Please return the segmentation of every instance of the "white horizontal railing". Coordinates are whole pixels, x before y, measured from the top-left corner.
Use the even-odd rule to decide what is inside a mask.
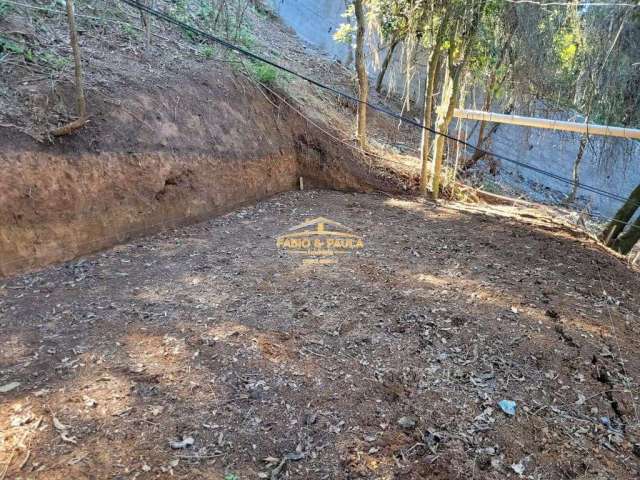
[[[464,109],[454,109],[454,117],[462,119],[483,121],[523,126],[574,132],[583,134],[609,136],[631,139],[640,139],[640,129],[635,129],[602,125],[555,120],[506,114]]]

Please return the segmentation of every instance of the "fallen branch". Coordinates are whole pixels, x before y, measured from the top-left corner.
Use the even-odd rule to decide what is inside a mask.
[[[51,132],[51,135],[56,136],[64,136],[69,134],[79,129],[87,123],[87,118],[85,117],[83,118],[79,118],[56,129]]]

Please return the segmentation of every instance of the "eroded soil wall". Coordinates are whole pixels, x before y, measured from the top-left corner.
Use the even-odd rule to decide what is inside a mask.
[[[159,153],[120,155],[83,155],[73,159],[57,156],[45,158],[28,154],[20,155],[4,175],[17,180],[8,190],[4,190],[0,197],[5,213],[0,231],[0,272],[5,275],[27,268],[37,267],[105,248],[130,238],[154,232],[166,227],[194,221],[225,212],[238,206],[294,188],[297,177],[297,161],[292,155],[228,161],[198,155],[186,156]]]
[[[7,275],[69,259],[174,225],[197,221],[297,187],[302,176],[306,188],[317,187],[362,191],[397,188],[369,168],[347,148],[310,129],[304,120],[241,76],[219,71],[203,73],[175,83],[121,91],[117,97],[90,95],[92,116],[88,125],[77,134],[42,145],[8,127],[0,129],[0,275]]]

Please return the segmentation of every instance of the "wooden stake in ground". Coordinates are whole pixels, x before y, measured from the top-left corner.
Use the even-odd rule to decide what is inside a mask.
[[[61,136],[69,134],[82,127],[86,122],[86,102],[83,89],[83,76],[80,51],[77,32],[75,22],[73,0],[66,0],[66,8],[70,39],[70,44],[74,55],[75,73],[75,78],[76,100],[78,112],[78,118],[75,120],[51,132],[55,136]]]
[[[353,0],[354,8],[357,21],[356,46],[356,66],[359,88],[359,100],[357,118],[357,134],[358,140],[362,149],[366,149],[366,133],[367,105],[369,89],[368,79],[366,69],[364,55],[365,17],[364,13],[363,0]]]

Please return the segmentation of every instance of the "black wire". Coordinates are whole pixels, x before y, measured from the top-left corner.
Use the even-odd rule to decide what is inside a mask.
[[[188,31],[197,34],[259,62],[265,63],[299,78],[315,86],[356,103],[364,103],[373,110],[380,112],[406,123],[452,140],[481,153],[497,158],[573,186],[626,204],[628,199],[619,195],[585,184],[576,182],[570,179],[508,157],[488,151],[467,142],[426,126],[414,120],[380,106],[367,102],[363,102],[358,98],[319,82],[311,78],[235,45],[220,38],[194,27],[160,11],[151,8],[135,0],[120,0],[120,1]],[[635,207],[640,207],[640,203],[636,203]]]

